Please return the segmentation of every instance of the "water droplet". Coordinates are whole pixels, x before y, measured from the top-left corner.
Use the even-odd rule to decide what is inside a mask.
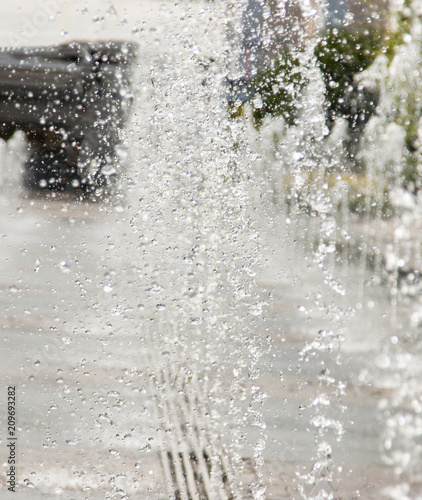
[[[107,392],[107,395],[110,396],[115,397],[119,397],[120,395],[121,394],[117,391],[111,390]]]
[[[60,270],[64,273],[69,273],[70,271],[70,269],[66,261],[62,260],[59,264],[59,266]]]

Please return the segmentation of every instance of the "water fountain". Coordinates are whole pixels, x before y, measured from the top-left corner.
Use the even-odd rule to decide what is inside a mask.
[[[134,146],[135,156],[143,161],[131,180],[132,194],[143,203],[129,202],[135,232],[153,273],[147,272],[152,303],[143,305],[143,318],[159,317],[159,330],[167,332],[164,338],[150,340],[153,350],[166,355],[161,373],[153,372],[153,384],[161,390],[175,385],[178,373],[185,403],[177,400],[158,411],[160,419],[171,419],[176,409],[196,399],[201,407],[208,398],[204,412],[215,412],[207,432],[214,438],[196,437],[212,464],[208,493],[215,496],[223,475],[231,478],[227,484],[243,484],[240,457],[251,456],[256,476],[250,491],[226,486],[226,495],[263,497],[268,478],[276,474],[265,467],[263,459],[284,457],[273,448],[284,445],[275,431],[267,429],[265,414],[265,395],[257,382],[271,365],[282,381],[290,371],[304,395],[284,400],[287,406],[299,399],[298,412],[291,411],[292,420],[303,418],[311,439],[303,438],[296,451],[295,472],[285,494],[307,498],[333,498],[337,494],[352,495],[345,478],[359,474],[348,464],[347,437],[356,408],[347,408],[347,385],[377,383],[384,365],[390,368],[396,357],[388,351],[399,343],[395,325],[381,328],[376,349],[381,349],[373,372],[368,374],[369,360],[356,355],[358,340],[365,340],[365,328],[356,335],[356,325],[364,323],[361,310],[368,314],[383,301],[372,297],[363,280],[378,281],[382,267],[381,235],[371,235],[372,214],[378,222],[383,214],[384,191],[372,187],[387,165],[377,168],[367,154],[374,154],[374,117],[366,126],[352,155],[365,167],[364,190],[354,194],[350,154],[343,149],[349,134],[343,118],[327,128],[323,78],[314,55],[317,40],[307,42],[298,55],[303,85],[295,100],[300,113],[292,126],[283,117],[264,119],[259,133],[250,126],[253,109],[243,106],[244,119],[228,120],[220,95],[225,43],[221,32],[221,45],[199,46],[194,30],[186,38],[175,36],[174,45],[182,44],[174,61],[174,53],[158,56],[139,85],[147,95],[143,94],[140,116],[151,116],[147,130],[143,122],[137,136],[146,149],[140,155],[139,142]],[[278,203],[277,209],[266,206],[274,231],[286,239],[284,259],[294,259],[294,281],[311,270],[318,285],[308,290],[299,310],[307,318],[296,354],[280,347],[288,335],[281,325],[266,327],[268,301],[250,283],[261,247],[257,236],[270,221],[262,223],[263,198],[272,190]],[[183,455],[179,471],[176,458],[182,429],[169,454],[164,445],[163,462],[174,488],[190,489],[189,479],[181,480],[189,459]],[[390,284],[398,282],[397,264],[393,264],[397,249],[386,246]],[[380,410],[367,412],[383,421],[394,408],[381,399]],[[226,10],[207,7],[212,24],[228,15]],[[217,444],[222,425],[239,431]],[[354,195],[364,218],[350,212]],[[286,368],[278,358],[287,355],[295,367]],[[311,376],[318,381],[309,394],[305,391]],[[373,275],[365,266],[369,259],[375,264]],[[359,371],[347,375],[341,372],[348,366]],[[170,256],[157,266],[156,255]],[[231,19],[235,33],[241,19]],[[178,245],[169,245],[168,236],[172,234]],[[206,30],[196,17],[195,29]],[[271,494],[281,494],[279,481]],[[397,428],[390,417],[386,428]],[[266,412],[269,419],[282,410]],[[152,366],[160,366],[160,360],[153,357]],[[379,337],[389,337],[383,348]],[[150,222],[140,229],[139,219]],[[400,137],[396,129],[390,128],[394,137]],[[261,332],[268,330],[269,335],[263,340]],[[241,400],[249,402],[246,413]],[[259,110],[258,96],[252,105]],[[226,419],[223,414],[234,415],[234,420]],[[275,314],[271,321],[284,321]],[[348,345],[343,356],[339,347]],[[168,267],[178,269],[176,277]],[[393,146],[396,153],[403,143]],[[381,95],[380,110],[386,98]],[[208,449],[209,438],[215,445]],[[197,462],[201,452],[193,454]]]
[[[386,381],[386,387],[396,387],[391,400],[384,398],[379,403],[379,419],[386,428],[383,442],[386,460],[403,482],[398,486],[379,493],[391,498],[415,498],[419,493],[419,421],[418,370],[414,368],[418,353],[418,323],[420,303],[417,299],[420,251],[421,242],[417,230],[420,210],[418,153],[419,91],[417,62],[420,52],[420,24],[415,3],[407,5],[393,14],[394,25],[389,40],[366,70],[357,76],[361,91],[377,97],[375,112],[355,138],[352,153],[353,164],[344,153],[344,146],[351,138],[339,111],[329,134],[323,129],[322,107],[312,108],[318,101],[318,91],[309,87],[309,95],[304,94],[304,108],[310,110],[309,116],[301,114],[297,128],[285,125],[285,120],[266,120],[260,137],[276,140],[275,151],[269,152],[268,142],[259,145],[265,167],[272,163],[276,200],[287,199],[289,208],[286,214],[289,224],[300,225],[295,231],[301,244],[308,247],[328,284],[341,295],[350,293],[350,276],[341,273],[341,266],[349,272],[355,268],[349,267],[348,258],[357,250],[361,264],[361,280],[368,279],[367,262],[372,261],[374,272],[373,280],[385,280],[391,295],[391,331],[376,361],[377,366],[389,372],[396,370],[395,376]],[[310,480],[311,488],[303,493],[306,498],[333,498],[333,490],[327,485],[333,478],[333,469],[329,467],[333,449],[324,439],[330,426],[341,436],[343,432],[344,416],[338,420],[330,418],[330,404],[340,405],[340,399],[331,400],[326,397],[326,380],[341,388],[342,380],[326,376],[325,361],[320,393],[314,400],[316,411],[312,421],[317,430],[317,453],[313,471],[305,478]],[[325,350],[334,349],[340,338],[334,331],[321,330],[315,340],[302,350],[306,363],[310,352],[317,360]],[[351,204],[346,206],[352,184],[349,179],[354,170],[364,181],[359,195],[362,215],[357,218],[351,213]],[[371,303],[369,291],[363,291],[357,306],[362,307],[361,301]],[[340,309],[336,327],[339,331],[346,312]],[[314,219],[298,222],[304,212]],[[318,79],[311,76],[310,81],[318,87]],[[311,134],[311,139],[307,144],[303,138]],[[397,43],[392,49],[391,38]],[[303,231],[307,238],[299,236]]]
[[[320,41],[315,25],[316,13],[309,4],[303,7],[306,31],[283,77],[295,75],[289,89],[291,99],[276,117],[263,113],[266,97],[257,93],[250,99],[248,82],[239,90],[239,109],[228,106],[223,83],[227,76],[235,82],[244,76],[239,57],[244,10],[249,2],[162,4],[152,25],[129,19],[111,8],[95,18],[96,26],[124,20],[140,48],[133,116],[123,135],[128,169],[121,174],[126,189],[103,206],[91,205],[92,216],[72,216],[69,226],[78,227],[87,253],[77,252],[71,266],[61,261],[62,280],[69,279],[83,294],[83,311],[65,325],[70,334],[57,335],[57,357],[71,359],[74,387],[67,373],[57,378],[64,391],[55,391],[56,405],[70,404],[79,421],[63,446],[77,450],[82,438],[107,448],[107,457],[96,461],[85,452],[83,465],[68,478],[62,467],[62,494],[67,480],[77,496],[103,494],[110,498],[269,498],[388,498],[401,500],[420,496],[420,397],[418,360],[421,317],[419,295],[420,239],[414,237],[420,224],[418,85],[416,71],[420,29],[416,2],[397,9],[394,46],[381,53],[356,78],[356,89],[376,98],[359,127],[351,128],[346,111],[326,115],[326,82],[316,54]],[[101,375],[103,369],[108,385],[90,393],[81,376]],[[21,146],[21,138],[14,136],[15,145],[2,145],[2,159]],[[54,424],[49,423],[45,449],[53,454]],[[90,250],[92,235],[99,241],[98,250]],[[414,113],[408,120],[404,97]],[[36,366],[50,363],[46,356]],[[91,492],[82,492],[88,481]]]

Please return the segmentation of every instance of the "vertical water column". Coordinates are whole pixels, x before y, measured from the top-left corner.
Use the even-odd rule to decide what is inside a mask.
[[[370,120],[365,130],[360,153],[370,174],[379,182],[374,194],[377,204],[387,203],[391,216],[391,239],[385,250],[385,261],[391,298],[392,323],[397,333],[386,340],[386,370],[394,372],[395,387],[390,398],[383,400],[380,405],[380,416],[385,426],[383,442],[386,462],[391,465],[400,481],[400,485],[385,492],[391,498],[402,500],[415,497],[420,492],[421,470],[421,375],[419,367],[421,302],[418,297],[420,293],[420,260],[421,242],[419,229],[421,217],[420,177],[421,173],[420,151],[420,129],[421,101],[420,69],[422,24],[420,18],[420,6],[418,2],[406,2],[406,5],[394,5],[391,30],[395,45],[378,57],[374,63],[361,77],[364,84],[379,89],[380,97],[376,115]],[[381,209],[377,217],[381,220]]]
[[[242,498],[250,487],[243,478],[241,468],[245,445],[244,428],[250,418],[260,427],[259,405],[261,396],[258,389],[248,378],[248,371],[253,374],[260,352],[249,325],[255,314],[259,314],[260,306],[252,291],[257,244],[249,195],[253,185],[253,171],[249,168],[247,153],[236,125],[229,122],[221,85],[224,69],[220,65],[225,47],[224,25],[226,12],[223,6],[207,5],[201,6],[184,5],[180,17],[154,33],[154,42],[162,49],[150,54],[138,72],[140,95],[134,119],[131,150],[135,163],[128,174],[131,186],[128,201],[132,229],[137,241],[139,277],[142,283],[142,306],[138,318],[140,331],[149,352],[150,389],[156,396],[158,417],[161,423],[161,454],[170,486],[188,494],[193,485],[183,479],[182,468],[188,469],[188,461],[200,462],[201,453],[211,467],[209,480],[202,475],[200,488],[206,488],[209,498],[223,498],[221,489],[225,487],[227,496]],[[257,472],[251,491],[255,498],[261,498],[264,493],[260,454],[263,444],[261,440],[255,448],[254,459]],[[250,399],[249,413],[241,406]],[[179,453],[183,456],[183,465],[177,461]],[[194,425],[190,419],[193,414],[197,420]]]
[[[269,171],[275,186],[275,197],[285,215],[286,226],[278,228],[285,242],[301,247],[299,254],[311,252],[314,266],[319,269],[326,286],[341,297],[346,292],[337,278],[334,256],[336,251],[337,225],[336,209],[328,180],[334,167],[342,168],[332,149],[335,142],[336,151],[341,151],[341,141],[327,141],[329,131],[326,125],[325,104],[325,88],[315,55],[315,48],[319,38],[315,35],[303,38],[301,46],[291,50],[289,55],[292,60],[297,60],[301,83],[300,90],[295,96],[293,109],[296,116],[272,117],[267,115],[255,136],[249,131],[250,144],[260,156],[263,170]],[[327,307],[327,327],[315,331],[315,338],[306,344],[300,352],[299,369],[307,373],[316,371],[318,383],[310,401],[303,401],[303,413],[309,421],[309,429],[315,437],[313,459],[313,465],[309,473],[302,476],[300,490],[304,499],[323,499],[334,498],[332,483],[337,471],[335,465],[342,461],[333,456],[333,441],[341,440],[344,431],[343,424],[337,416],[344,390],[344,383],[335,377],[336,367],[340,360],[338,353],[342,338],[334,329],[339,328],[345,316],[339,307],[338,319],[328,320],[331,315]],[[314,6],[305,3],[302,7],[304,19],[313,19],[324,16],[324,10],[316,11]],[[324,294],[326,290],[323,285],[313,298],[316,311],[326,307]],[[293,262],[299,272],[303,263]],[[287,198],[282,191],[288,192]],[[288,205],[287,211],[283,203]]]

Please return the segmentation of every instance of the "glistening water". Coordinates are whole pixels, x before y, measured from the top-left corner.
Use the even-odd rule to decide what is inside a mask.
[[[301,82],[300,90],[291,88],[297,115],[293,123],[285,116],[265,116],[259,128],[253,126],[253,113],[263,105],[258,94],[236,114],[228,109],[224,80],[242,76],[241,57],[242,15],[249,2],[119,2],[52,10],[52,24],[28,42],[55,43],[86,35],[122,37],[139,42],[139,58],[133,76],[134,103],[131,120],[123,133],[120,155],[125,166],[119,189],[109,200],[94,203],[52,193],[40,198],[22,190],[18,171],[25,158],[24,139],[18,134],[1,146],[3,264],[1,298],[4,304],[3,344],[4,380],[19,387],[19,495],[23,498],[134,498],[415,499],[421,497],[420,291],[420,246],[419,123],[415,118],[420,101],[418,77],[420,27],[416,2],[393,11],[393,22],[404,23],[403,43],[394,54],[380,54],[360,77],[363,87],[380,89],[376,113],[367,121],[357,144],[350,147],[350,132],[344,116],[327,126],[325,81],[316,60],[317,30],[303,39],[304,49],[297,52]],[[323,23],[324,13],[304,4],[305,17]],[[7,496],[5,473],[0,483]]]

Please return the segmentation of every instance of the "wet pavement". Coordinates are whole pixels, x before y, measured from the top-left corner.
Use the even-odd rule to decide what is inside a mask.
[[[188,156],[199,164],[196,154],[200,140],[210,148],[204,151],[212,173],[216,154],[201,127],[209,118],[198,104],[187,120],[177,121],[178,99],[195,100],[195,87],[189,95],[175,93],[168,74],[189,86],[180,64],[201,50],[190,39],[168,34],[168,19],[181,21],[180,34],[186,27],[184,9],[162,2],[149,2],[143,19],[137,2],[128,2],[126,7],[92,27],[92,17],[68,9],[30,39],[30,44],[55,42],[90,32],[101,39],[106,29],[117,35],[141,33],[144,44],[140,69],[138,127],[127,132],[141,142],[131,169],[142,171],[126,201],[97,202],[77,201],[72,194],[39,196],[21,189],[18,172],[19,159],[3,155],[1,168],[0,219],[1,394],[0,398],[1,498],[10,499],[62,498],[67,499],[128,498],[151,499],[188,498],[192,482],[201,477],[197,498],[227,498],[234,490],[240,498],[251,498],[252,485],[260,481],[250,464],[266,459],[259,468],[270,499],[317,498],[318,489],[332,490],[334,499],[382,499],[382,490],[396,481],[390,469],[382,464],[382,438],[385,422],[379,404],[390,397],[397,383],[398,368],[385,362],[396,331],[390,317],[390,298],[373,274],[353,262],[326,266],[342,282],[347,294],[339,296],[313,261],[306,238],[308,221],[291,221],[267,207],[259,207],[254,215],[261,240],[259,248],[261,267],[252,290],[262,306],[262,314],[252,316],[245,335],[241,307],[224,310],[231,300],[231,287],[220,292],[204,270],[190,277],[192,262],[190,235],[181,232],[210,219],[218,230],[219,199],[215,213],[199,189],[202,183],[189,173],[167,168]],[[18,493],[8,495],[6,488],[7,455],[6,390],[9,385],[17,387]],[[188,316],[199,306],[191,289],[185,290],[184,273],[193,282],[202,272],[224,320],[214,338],[211,310],[206,331],[201,331],[200,318]],[[225,241],[209,233],[207,243],[213,256],[223,256]],[[163,216],[176,199],[181,215],[198,216],[199,222]],[[156,133],[148,144],[145,116],[152,117],[148,124]],[[199,209],[185,208],[192,199],[203,202]],[[190,143],[192,129],[203,138]],[[172,54],[175,39],[180,53]],[[36,11],[28,10],[27,17],[32,19]],[[215,258],[215,269],[224,265]],[[210,188],[220,187],[218,178]]]
[[[267,234],[271,255],[270,264],[258,280],[262,291],[266,291],[270,297],[264,313],[263,325],[273,341],[271,351],[262,358],[263,374],[260,379],[262,388],[269,395],[264,412],[268,427],[267,459],[268,479],[275,478],[274,484],[267,489],[269,498],[301,498],[299,492],[304,477],[320,478],[323,485],[326,480],[331,482],[334,498],[342,499],[361,498],[369,499],[384,498],[382,491],[396,481],[391,470],[385,466],[382,449],[383,420],[378,406],[380,401],[390,396],[389,386],[393,371],[388,375],[381,369],[378,360],[395,331],[389,315],[389,298],[382,286],[371,286],[362,293],[362,280],[371,283],[371,270],[366,270],[363,276],[358,263],[348,263],[347,275],[340,265],[335,273],[347,292],[342,298],[327,284],[322,272],[312,261],[312,255],[291,242],[295,236],[282,228],[284,218],[279,216],[277,228]],[[313,465],[321,456],[317,450],[321,442],[330,444],[329,465],[325,471],[313,470]],[[318,488],[305,486],[305,494],[317,498]],[[285,497],[280,493],[284,483]]]
[[[138,470],[139,450],[147,447],[150,422],[146,399],[136,376],[141,364],[134,330],[115,336],[107,325],[107,318],[97,318],[98,302],[107,310],[107,299],[101,262],[107,249],[100,244],[108,223],[112,222],[100,205],[78,204],[71,200],[62,201],[39,198],[22,199],[18,197],[11,200],[2,199],[2,222],[3,254],[1,274],[2,328],[2,377],[5,393],[7,385],[17,386],[18,445],[19,455],[18,467],[20,484],[35,487],[35,491],[53,495],[75,484],[95,490],[116,475],[115,462],[121,461],[119,448],[124,447],[124,461],[133,458],[116,481],[133,482],[123,477],[132,474],[136,479],[143,476]],[[156,476],[148,474],[151,468],[156,474],[156,467],[147,467],[149,459],[145,456],[142,464],[145,480],[141,482],[145,492]],[[3,410],[2,419],[4,432],[6,414]],[[29,497],[34,498],[34,492],[28,491]],[[135,427],[136,433],[128,440]],[[78,280],[83,275],[85,282]]]

